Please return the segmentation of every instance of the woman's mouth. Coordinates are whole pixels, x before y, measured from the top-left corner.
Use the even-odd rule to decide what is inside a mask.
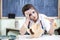
[[[35,20],[35,17],[34,18]]]

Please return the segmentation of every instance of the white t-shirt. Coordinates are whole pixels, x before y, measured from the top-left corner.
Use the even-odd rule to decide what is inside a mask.
[[[43,30],[46,30],[48,32],[50,30],[51,24],[50,26],[50,21],[47,19],[45,18],[49,18],[47,16],[43,14],[39,14],[39,17],[37,21],[36,22],[36,23],[40,23],[41,20],[43,26]],[[30,22],[30,26],[29,27],[34,23],[31,19]]]

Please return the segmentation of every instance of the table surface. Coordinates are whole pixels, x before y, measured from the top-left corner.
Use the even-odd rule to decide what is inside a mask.
[[[13,28],[5,28],[8,29],[15,30],[19,30],[21,29]]]
[[[48,35],[44,35],[40,37],[36,38],[32,38],[28,35],[18,35],[16,39],[17,40],[60,40],[60,35],[50,35],[52,36]]]

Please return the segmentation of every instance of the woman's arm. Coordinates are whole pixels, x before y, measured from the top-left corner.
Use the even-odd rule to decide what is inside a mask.
[[[25,23],[23,25],[20,30],[20,34],[23,35],[25,34],[28,28],[27,27],[29,23],[29,19],[26,19]]]

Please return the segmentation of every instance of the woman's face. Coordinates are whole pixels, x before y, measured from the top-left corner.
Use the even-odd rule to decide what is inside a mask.
[[[36,21],[38,18],[38,14],[35,9],[32,8],[26,11],[25,12],[25,16],[30,18],[31,20]]]

